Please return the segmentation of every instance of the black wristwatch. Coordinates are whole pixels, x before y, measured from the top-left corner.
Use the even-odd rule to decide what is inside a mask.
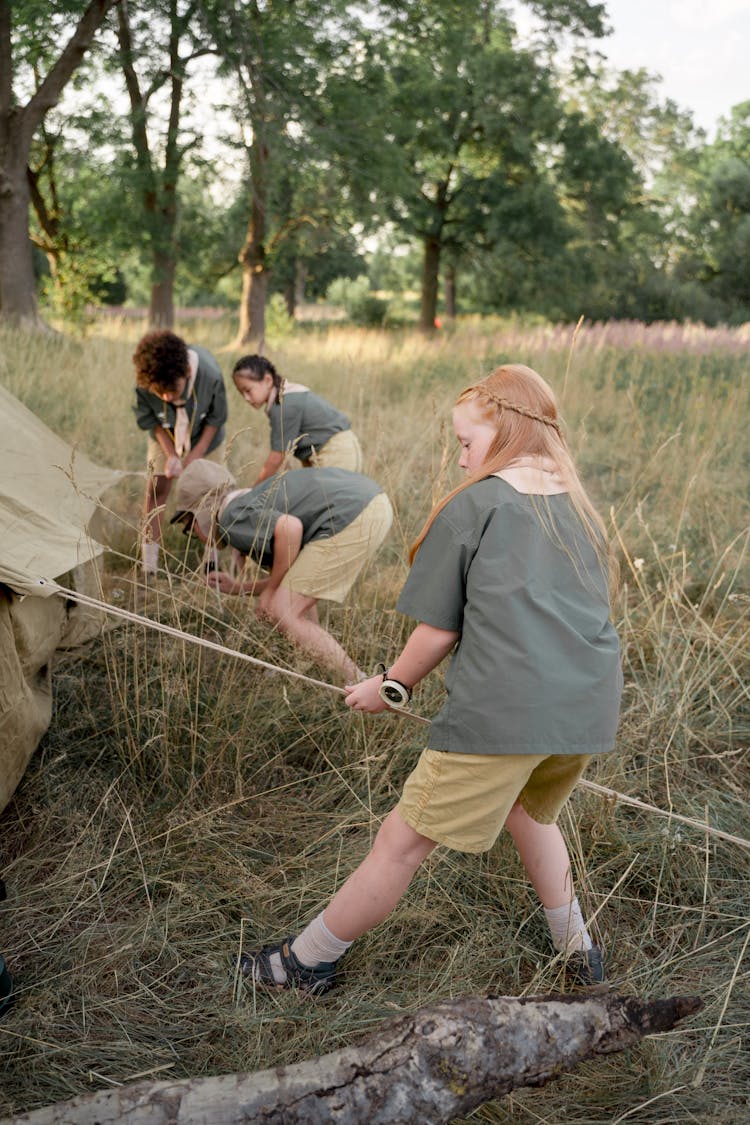
[[[382,673],[383,680],[379,688],[379,697],[393,709],[400,709],[406,707],[410,701],[412,696],[412,690],[401,682],[391,677],[389,673],[385,671]]]

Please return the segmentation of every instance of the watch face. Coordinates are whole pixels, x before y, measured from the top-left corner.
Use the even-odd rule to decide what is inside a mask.
[[[397,683],[389,682],[386,680],[381,687],[379,694],[386,702],[396,707],[404,707],[410,698],[408,690]]]

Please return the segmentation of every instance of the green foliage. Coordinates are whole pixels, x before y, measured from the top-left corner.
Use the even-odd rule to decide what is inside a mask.
[[[330,303],[343,307],[352,323],[365,327],[375,327],[383,324],[388,310],[388,301],[371,292],[369,279],[365,274],[352,279],[339,278],[332,282],[328,289],[326,296]]]
[[[657,78],[644,70],[614,72],[586,50],[585,37],[602,31],[605,5],[584,0],[526,0],[538,21],[538,36],[521,45],[510,6],[495,0],[403,4],[380,0],[367,11],[338,0],[257,5],[212,1],[130,0],[130,49],[117,12],[70,84],[72,93],[36,135],[29,173],[48,212],[33,222],[32,236],[48,253],[51,275],[41,288],[47,306],[73,318],[108,291],[139,305],[148,302],[153,284],[176,259],[174,289],[178,305],[235,304],[241,296],[238,250],[253,245],[251,273],[263,276],[268,295],[283,294],[288,303],[319,298],[335,278],[370,274],[370,288],[398,295],[401,311],[424,282],[423,303],[437,300],[438,270],[454,277],[459,312],[534,312],[556,319],[625,317],[643,319],[680,318],[738,322],[750,318],[750,176],[748,103],[737,105],[710,146],[687,114],[660,93]],[[29,94],[85,6],[83,0],[25,1],[12,5],[15,76],[21,94]],[[204,143],[216,130],[202,85],[216,79],[213,51],[223,75],[227,133],[240,122],[246,137],[224,135],[220,158]],[[392,322],[395,312],[369,293],[361,308],[349,314],[359,323]],[[142,96],[122,113],[123,63],[129,59]],[[559,71],[550,51],[561,34],[573,40],[572,61]],[[364,251],[374,233],[378,249]]]
[[[294,318],[288,312],[285,300],[281,294],[275,293],[269,300],[266,311],[266,330],[268,338],[274,342],[286,339],[294,332],[295,326]]]
[[[734,106],[731,116],[722,123],[715,142],[706,148],[701,163],[701,201],[694,220],[700,227],[708,259],[704,267],[704,275],[707,279],[709,292],[721,300],[732,320],[750,320],[750,101]]]

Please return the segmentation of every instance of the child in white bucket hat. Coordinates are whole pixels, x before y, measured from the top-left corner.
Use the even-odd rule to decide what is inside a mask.
[[[252,488],[236,489],[234,477],[222,465],[197,460],[185,468],[177,483],[175,522],[180,522],[207,544],[231,546],[243,556],[252,558],[269,572],[266,577],[247,579],[219,570],[206,578],[225,594],[258,596],[257,613],[273,622],[295,643],[336,672],[345,683],[359,680],[363,673],[335,638],[318,623],[316,608],[319,598],[342,602],[367,562],[373,557],[389,530],[393,516],[390,500],[375,481],[361,474],[338,468],[318,468],[310,471],[277,473]]]

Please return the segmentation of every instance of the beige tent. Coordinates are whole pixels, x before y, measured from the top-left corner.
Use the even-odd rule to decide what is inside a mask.
[[[102,549],[86,532],[99,495],[122,474],[97,466],[50,431],[38,418],[6,390],[0,386],[0,812],[6,806],[51,718],[50,664],[56,649],[82,640],[82,611],[58,595],[60,585],[80,589]]]

